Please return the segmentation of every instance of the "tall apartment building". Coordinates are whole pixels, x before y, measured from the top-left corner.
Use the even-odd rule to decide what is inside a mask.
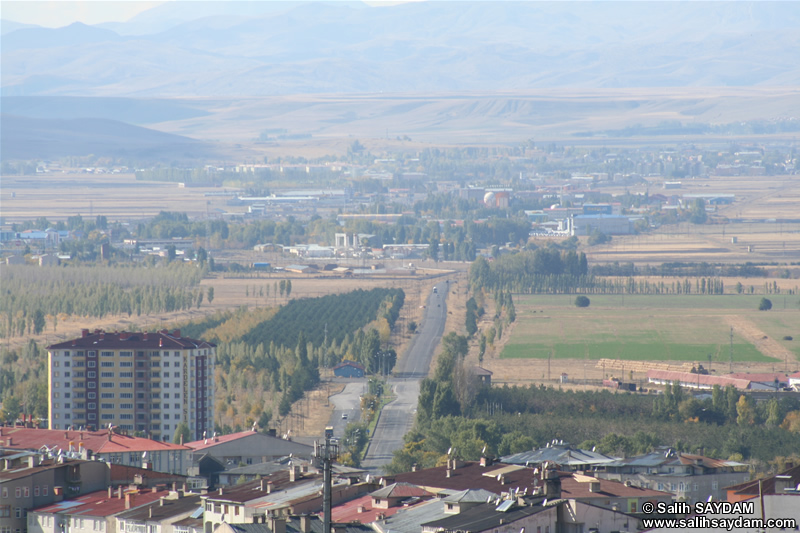
[[[132,432],[142,432],[157,440],[171,441],[179,423],[186,422],[194,439],[202,439],[204,432],[213,432],[215,344],[181,337],[180,330],[152,332],[107,332],[100,330],[91,331],[84,329],[81,337],[48,346],[49,429],[83,428],[93,431],[111,425]]]

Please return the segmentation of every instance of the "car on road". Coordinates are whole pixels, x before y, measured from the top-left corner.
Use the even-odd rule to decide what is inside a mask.
[[[341,416],[341,417],[343,420],[347,420],[348,419],[348,415],[347,413],[343,413]]]

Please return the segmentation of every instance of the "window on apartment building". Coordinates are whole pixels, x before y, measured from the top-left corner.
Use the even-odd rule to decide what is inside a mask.
[[[179,357],[181,353],[179,352],[181,351],[174,351],[173,354],[175,357]]]
[[[120,372],[119,375],[120,378],[133,378],[133,372]]]
[[[0,518],[10,518],[11,514],[11,506],[9,505],[0,505]],[[4,498],[6,497],[4,494]]]
[[[115,376],[114,372],[109,372],[105,371],[107,372],[101,372],[101,375],[100,373],[101,378],[114,378]]]
[[[76,361],[74,366],[79,367],[85,367],[85,362],[83,361]]]
[[[119,364],[120,367],[131,367],[133,366],[133,362],[131,361],[121,361]]]
[[[26,486],[27,487],[23,487],[23,494],[25,498],[30,497],[30,488]]]
[[[131,357],[133,356],[133,352],[129,351],[120,351],[119,354],[120,357]]]
[[[120,393],[119,396],[120,399],[132,399],[133,397],[133,393]]]
[[[56,371],[53,372],[53,377],[56,378],[60,377],[60,372]]]
[[[118,406],[122,409],[133,409],[133,404],[131,403],[123,403]]]
[[[75,395],[76,398],[84,398],[86,397],[86,393],[82,392],[76,392]]]
[[[65,409],[70,409],[71,407],[71,403],[65,403],[64,406]]]
[[[89,403],[88,404],[88,409],[92,410],[96,409],[96,403],[91,402]]]
[[[112,409],[114,408],[114,404],[112,403],[101,403],[101,409]]]
[[[107,367],[105,368],[114,367],[114,361],[102,361],[101,363],[101,367]]]
[[[181,408],[181,404],[177,403],[175,403],[174,406],[175,409],[179,409]]]
[[[119,383],[119,387],[122,388],[133,388],[133,383],[127,382],[121,382],[123,383]]]
[[[151,378],[160,378],[160,373],[158,372],[151,372],[150,375]]]
[[[100,384],[101,388],[114,388],[115,384],[116,383],[110,382],[103,382]]]
[[[90,368],[96,368],[96,361],[88,361],[87,367],[88,366]]]
[[[94,392],[89,392],[88,395],[88,399],[96,399],[96,393]]]
[[[70,367],[71,365],[70,366],[70,361],[65,361],[64,364],[65,367]]]
[[[49,485],[43,485],[42,488],[42,496],[48,496],[49,491],[48,486]]]
[[[96,420],[96,418],[97,418],[95,413],[90,413],[87,415],[87,419],[90,420]]]
[[[114,356],[114,352],[112,351],[101,351],[101,356],[104,357],[112,357]]]
[[[97,353],[96,351],[88,351],[88,356],[91,357],[96,357]]]
[[[95,383],[97,382],[90,382],[87,384],[87,388],[91,389],[95,389],[97,384]]]
[[[96,372],[94,371],[89,371],[88,374],[88,378],[96,378]]]
[[[101,398],[104,399],[114,399],[115,397],[115,393],[109,393],[105,392],[107,393],[101,393]]]
[[[137,365],[136,363],[137,368],[144,367],[145,365],[143,361],[137,361]]]
[[[76,409],[85,409],[85,403],[76,403]]]
[[[66,398],[70,398],[71,397],[71,393],[68,392],[64,394],[65,399]]]
[[[712,490],[717,490],[719,485],[718,481],[714,480],[713,482],[712,480]]]
[[[122,420],[131,420],[133,419],[133,415],[131,414],[121,414],[119,418]]]

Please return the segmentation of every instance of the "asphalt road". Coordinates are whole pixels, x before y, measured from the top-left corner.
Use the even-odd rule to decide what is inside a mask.
[[[388,382],[396,397],[394,401],[384,407],[370,444],[367,455],[362,463],[362,467],[377,474],[381,473],[383,466],[391,462],[394,450],[403,447],[403,438],[413,425],[419,392],[420,381],[427,376],[433,356],[443,334],[447,315],[446,298],[451,286],[443,280],[436,285],[440,290],[429,295],[423,321],[414,340],[410,345],[404,357],[400,358],[391,377]]]

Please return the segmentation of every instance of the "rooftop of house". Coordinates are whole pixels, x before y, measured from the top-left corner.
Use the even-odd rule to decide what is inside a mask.
[[[318,484],[323,477],[318,474],[304,473],[294,482],[290,482],[290,474],[287,468],[256,480],[231,487],[224,487],[203,496],[207,500],[212,501],[242,503],[252,502],[261,499],[274,499],[272,493],[285,490],[297,483],[307,484],[310,480]]]
[[[157,500],[147,505],[130,510],[120,514],[119,518],[127,520],[138,521],[157,521],[187,513],[191,516],[192,513],[201,507],[201,500],[199,495],[188,495],[185,497],[173,499],[162,497]]]
[[[584,450],[576,448],[567,443],[562,442],[549,443],[546,447],[524,452],[522,452],[501,458],[502,463],[515,464],[529,464],[533,465],[542,463],[546,461],[559,465],[573,466],[592,465],[596,465],[613,462],[618,459],[592,450]]]
[[[179,329],[172,332],[165,330],[154,332],[129,332],[123,331],[107,332],[98,329],[91,332],[84,328],[81,337],[54,344],[47,347],[48,350],[90,349],[96,350],[101,349],[115,350],[128,348],[145,350],[156,349],[184,349],[213,348],[217,345],[205,341],[182,337]]]
[[[526,490],[528,494],[533,494],[536,488],[545,485],[533,469],[520,465],[497,464],[490,466],[482,466],[477,462],[460,462],[459,467],[453,469],[443,466],[399,474],[392,481],[416,484],[432,492],[439,492],[445,489],[456,490],[483,489],[499,494],[513,489]],[[563,498],[617,498],[666,497],[671,499],[672,495],[668,493],[626,485],[619,482],[600,479],[575,473],[559,472]]]
[[[114,515],[118,513],[154,502],[167,495],[167,491],[150,490],[142,491],[124,491],[120,489],[114,491],[110,488],[106,491],[100,491],[87,494],[74,499],[66,500],[35,509],[30,512],[46,514],[76,515],[98,517],[105,517]]]
[[[370,496],[374,498],[386,499],[393,498],[430,497],[435,495],[416,485],[409,483],[399,482],[397,483],[393,483],[371,493]]]
[[[263,441],[273,440],[278,441],[285,441],[283,439],[251,430],[223,435],[217,435],[216,433],[211,437],[187,443],[184,445],[194,450],[198,451],[212,448],[221,444],[233,442],[242,439],[253,437]],[[312,450],[312,447],[299,443],[291,441],[287,441],[299,447],[308,448],[309,454]],[[260,452],[254,449],[254,455],[258,455]]]
[[[668,448],[660,448],[649,453],[640,455],[633,457],[619,459],[604,465],[606,467],[646,467],[669,466],[688,466],[690,465],[701,466],[705,469],[715,469],[741,467],[748,466],[739,462],[710,458],[699,455],[680,453]]]
[[[491,530],[530,516],[548,511],[553,514],[553,521],[557,512],[557,506],[529,505],[520,506],[512,501],[505,501],[503,508],[495,504],[484,503],[454,515],[448,516],[423,524],[426,529],[432,529],[440,531],[461,531],[465,533],[486,531]]]
[[[35,473],[62,468],[68,465],[73,465],[86,464],[95,462],[78,459],[62,459],[43,457],[35,453],[25,453],[23,454],[3,454],[0,458],[2,461],[2,470],[0,470],[0,482],[11,481],[27,477]]]
[[[39,450],[46,446],[49,450],[58,449],[65,453],[71,451],[90,450],[96,454],[102,454],[132,452],[152,452],[188,450],[186,446],[116,433],[112,430],[98,431],[55,430],[18,427],[0,427],[0,444],[8,448],[32,450]]]
[[[373,507],[373,500],[371,495],[365,495],[337,506],[332,509],[331,513],[332,521],[339,523],[348,523],[352,522],[365,523],[370,523],[382,518],[385,518],[393,515],[402,509],[409,507],[402,504],[398,506],[390,507],[385,509]],[[415,504],[426,500],[421,500],[417,498],[409,498]]]
[[[794,466],[784,471],[779,474],[765,478],[753,480],[743,483],[731,486],[726,488],[727,492],[739,495],[756,496],[760,494],[776,494],[780,492],[778,489],[780,485],[798,487],[800,484],[800,466]]]

